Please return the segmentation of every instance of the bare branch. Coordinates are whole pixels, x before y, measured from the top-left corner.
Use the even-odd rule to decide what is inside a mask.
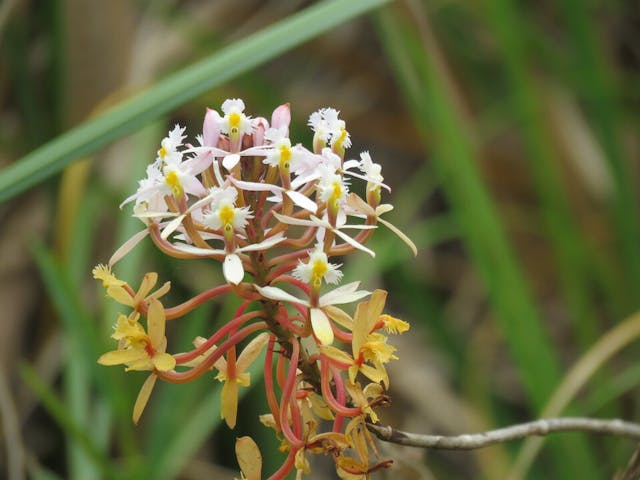
[[[397,444],[422,448],[445,449],[460,449],[465,450],[481,448],[494,444],[537,435],[542,436],[556,432],[574,432],[581,431],[593,433],[628,437],[633,439],[640,440],[640,424],[618,420],[604,420],[576,417],[577,418],[555,418],[543,419],[480,433],[449,436],[416,434],[397,430],[390,426],[367,423],[368,429],[382,440]]]

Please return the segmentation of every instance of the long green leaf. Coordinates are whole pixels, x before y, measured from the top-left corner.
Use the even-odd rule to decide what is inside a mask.
[[[100,468],[104,475],[109,478],[119,478],[114,468],[101,450],[96,445],[92,439],[83,428],[78,425],[72,416],[67,407],[56,395],[46,383],[40,378],[35,370],[27,364],[22,364],[20,371],[22,379],[37,396],[43,404],[45,408],[56,421],[69,437],[73,439]]]
[[[120,104],[102,115],[71,130],[32,152],[0,173],[0,203],[51,176],[75,159],[93,152],[122,136],[132,132],[156,118],[212,88],[275,57],[280,54],[357,16],[388,2],[390,0],[331,0],[316,4],[269,27],[230,45],[207,58],[168,77],[144,93]]]
[[[434,153],[434,165],[459,221],[460,229],[473,261],[486,285],[494,308],[519,369],[522,380],[533,406],[541,408],[560,377],[558,361],[541,325],[541,321],[494,207],[475,165],[473,145],[456,113],[446,87],[432,58],[424,52],[411,27],[402,19],[387,11],[377,19],[388,55],[406,91],[408,103],[423,135],[435,141],[430,146]],[[418,81],[407,81],[417,77]]]

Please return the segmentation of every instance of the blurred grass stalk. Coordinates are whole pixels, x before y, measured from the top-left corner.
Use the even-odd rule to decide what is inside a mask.
[[[544,330],[544,325],[529,291],[523,274],[505,234],[495,207],[484,185],[477,167],[478,146],[474,134],[473,119],[465,110],[455,91],[446,62],[430,30],[421,8],[417,7],[409,16],[406,11],[387,9],[376,17],[382,43],[400,84],[416,126],[433,156],[433,164],[462,231],[464,242],[481,278],[487,287],[489,297],[517,367],[533,411],[540,411],[561,378],[560,367],[555,351]],[[550,445],[556,459],[556,466],[562,478],[593,478],[596,471],[594,460],[583,438],[572,438],[571,441],[551,441]]]

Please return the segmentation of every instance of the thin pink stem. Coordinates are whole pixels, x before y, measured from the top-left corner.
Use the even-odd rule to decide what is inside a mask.
[[[182,364],[190,361],[205,353],[210,348],[223,338],[227,334],[235,330],[240,326],[253,319],[261,316],[264,313],[260,311],[252,311],[236,317],[222,327],[217,331],[205,342],[193,350],[189,352],[174,355],[177,365]]]
[[[191,299],[173,307],[167,308],[165,310],[166,319],[171,320],[179,317],[189,312],[206,301],[228,292],[231,290],[231,286],[227,284],[221,285],[201,293]]]
[[[229,350],[253,332],[267,328],[266,322],[258,322],[245,327],[230,337],[224,342],[201,363],[195,367],[185,372],[180,372],[170,371],[164,372],[156,370],[153,372],[164,380],[173,383],[186,383],[197,378],[209,370],[217,360]]]
[[[292,470],[294,466],[295,462],[295,456],[299,448],[297,449],[291,448],[291,449],[284,463],[274,474],[270,476],[268,480],[281,480],[285,479]]]
[[[344,384],[340,373],[336,367],[331,366],[332,373],[336,388],[337,396],[337,400],[340,404],[344,405],[346,401],[345,397],[345,393]],[[337,413],[334,420],[333,429],[334,432],[341,432],[344,422],[345,417]]]
[[[352,333],[346,332],[338,327],[334,322],[331,322],[331,326],[333,331],[336,338],[346,343],[352,343],[353,335]]]
[[[321,389],[323,397],[328,406],[337,414],[347,417],[354,417],[361,414],[361,410],[358,408],[351,408],[339,403],[334,396],[329,383],[329,365],[326,358],[323,354],[321,357]]]
[[[299,352],[300,347],[298,341],[293,338],[291,339],[292,349],[291,358],[289,364],[289,368],[282,393],[279,413],[282,432],[291,445],[291,448],[299,448],[304,445],[304,441],[293,433],[290,426],[288,415],[290,407],[290,403],[295,402],[294,388],[295,388],[296,373],[298,364]]]
[[[273,378],[273,357],[276,338],[274,335],[270,335],[269,342],[266,353],[264,369],[265,391],[269,408],[274,418],[278,430],[281,430],[280,424],[278,403],[274,389]]]

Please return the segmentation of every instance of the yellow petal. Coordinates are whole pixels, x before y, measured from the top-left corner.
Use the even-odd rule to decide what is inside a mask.
[[[315,335],[322,345],[332,345],[334,338],[334,334],[329,320],[322,310],[315,308],[310,308],[310,315],[312,328]]]
[[[345,367],[354,363],[354,359],[349,355],[341,350],[332,346],[319,345],[319,348],[322,354],[339,363]]]
[[[120,285],[110,285],[107,289],[107,295],[109,296],[119,303],[132,307],[135,307],[135,303],[130,294]]]
[[[332,305],[324,307],[325,313],[333,320],[340,325],[346,328],[351,331],[353,330],[353,319],[345,312],[341,309]]]
[[[133,412],[132,416],[134,424],[137,424],[140,418],[149,399],[157,378],[156,374],[151,374],[146,380],[141,388],[134,405]]]
[[[149,300],[154,298],[157,299],[161,297],[167,293],[170,289],[172,284],[168,281],[164,283],[162,287],[158,289],[152,294],[147,297]]]
[[[150,273],[145,274],[138,291],[136,294],[136,303],[144,299],[154,286],[157,282],[158,277],[157,273],[153,272],[148,272]]]
[[[368,365],[364,364],[360,366],[360,372],[374,382],[379,383],[384,382],[387,389],[389,387],[389,383],[388,376],[385,369],[380,364],[380,368],[375,368]]]
[[[152,359],[153,364],[156,369],[160,371],[167,371],[171,370],[175,367],[176,363],[175,358],[171,355],[167,353],[156,353]]]
[[[130,363],[147,357],[146,351],[135,349],[127,349],[125,350],[116,350],[105,353],[98,359],[98,363],[102,365],[109,366]]]
[[[233,429],[235,427],[237,418],[238,396],[238,385],[233,379],[224,383],[221,395],[222,396],[221,403],[221,416],[225,421],[229,428]]]
[[[165,328],[166,318],[164,308],[161,302],[156,299],[152,299],[148,311],[147,323],[148,327],[148,334],[151,340],[151,344],[154,348],[158,349],[165,337]]]
[[[372,294],[370,298],[367,312],[368,322],[367,321],[370,331],[378,320],[378,318],[382,313],[386,300],[387,292],[383,290],[377,289]]]
[[[247,480],[261,480],[262,457],[259,449],[256,443],[248,436],[237,438],[235,448],[236,456],[241,470]]]
[[[258,356],[262,350],[268,343],[270,334],[265,331],[254,338],[244,349],[237,359],[236,366],[238,372],[244,372]]]

